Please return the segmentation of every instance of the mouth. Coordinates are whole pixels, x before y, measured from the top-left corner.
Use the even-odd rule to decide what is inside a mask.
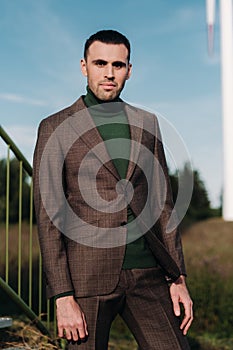
[[[104,83],[101,83],[100,85],[103,89],[108,90],[113,90],[116,86],[116,84],[108,82]]]

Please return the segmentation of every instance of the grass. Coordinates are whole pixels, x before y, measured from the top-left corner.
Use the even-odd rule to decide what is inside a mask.
[[[41,334],[35,327],[32,322],[28,322],[25,317],[18,317],[13,321],[13,324],[11,328],[7,330],[0,330],[0,349],[7,347],[22,347],[28,349],[45,349],[47,350],[58,349],[58,340],[53,341],[48,337]],[[127,328],[121,319],[117,317],[112,328],[111,333],[109,344],[109,350],[137,350],[137,345],[132,335]]]
[[[199,222],[191,226],[183,235],[183,242],[186,264],[188,272],[199,269],[212,269],[212,272],[219,274],[226,279],[233,277],[233,256],[232,252],[233,242],[233,222],[225,222],[220,218],[213,218],[208,220]]]
[[[194,303],[194,312],[195,318],[190,333],[202,346],[203,350],[226,350],[233,349],[233,331],[232,327],[233,321],[233,306],[232,302],[233,288],[233,256],[232,252],[233,242],[233,222],[225,222],[219,218],[215,218],[197,223],[190,228],[183,236],[183,243],[188,276],[187,281]]]
[[[55,343],[48,337],[41,334],[34,325],[30,322],[24,317],[19,317],[18,315],[18,319],[14,319],[13,324],[11,328],[7,330],[0,330],[0,348],[3,349],[7,347],[14,347],[26,349],[32,349],[51,350],[58,349]]]
[[[138,349],[136,341],[135,341],[133,336],[125,324],[120,317],[117,317],[114,321],[111,329],[110,336],[109,346],[109,350],[136,350]]]
[[[9,225],[9,273],[15,277],[15,271],[17,271],[18,265],[18,247],[19,249],[18,240],[19,232],[18,225],[14,224],[15,225]],[[22,243],[21,258],[22,266],[28,265],[29,257],[29,237],[30,231],[29,226],[27,222],[22,222]],[[5,225],[1,223],[0,226],[0,272],[1,276],[5,276],[5,260],[6,242]],[[39,254],[39,250],[37,234],[37,230],[36,226],[33,226],[32,235],[32,255],[34,260],[38,259]]]
[[[21,289],[21,295],[26,302],[28,300],[29,272],[29,259],[30,261],[29,244],[30,231],[28,222],[22,222],[22,229],[21,252],[19,256],[19,244],[18,240],[19,234],[19,230],[18,225],[15,224],[9,225],[9,235],[8,243],[9,247],[8,254],[8,262],[9,272],[8,277],[9,285],[17,292],[20,285]],[[37,230],[36,226],[33,226],[32,235],[32,282],[33,306],[34,309],[37,313],[38,305],[38,296],[39,280],[38,276],[39,260],[39,247],[38,243]],[[6,239],[5,226],[2,222],[0,225],[0,276],[4,279],[6,279],[6,248],[7,244]],[[6,296],[6,294],[0,289],[1,307],[0,314],[4,314],[8,313],[15,314],[20,311]],[[18,269],[19,257],[21,262],[21,273],[20,284],[19,283],[19,278]]]

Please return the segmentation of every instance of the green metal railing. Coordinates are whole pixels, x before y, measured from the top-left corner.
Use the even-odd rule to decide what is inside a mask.
[[[0,287],[17,305],[30,319],[34,321],[40,331],[46,335],[50,335],[51,326],[51,318],[53,307],[46,299],[42,283],[42,268],[41,257],[37,240],[37,235],[34,234],[35,226],[33,222],[33,195],[32,172],[32,167],[13,141],[0,125],[0,137],[4,142],[6,146],[5,203],[5,223],[1,223],[0,228],[0,263],[5,265],[3,270],[1,270],[0,283]],[[11,210],[10,206],[11,172],[11,164],[12,156],[18,160],[18,223],[13,227],[17,227],[17,237],[15,237],[16,232],[11,233],[10,214]],[[27,175],[27,182],[30,189],[29,202],[29,214],[27,227],[28,231],[26,233],[23,228],[25,225],[23,219],[23,175],[25,171]],[[15,263],[12,264],[12,248],[15,248],[10,244],[13,240],[15,246],[17,240],[17,257],[13,256],[13,262],[17,261],[17,268],[15,268]],[[23,276],[22,270],[25,274],[25,268],[27,271],[27,286],[22,284]],[[21,256],[23,251],[24,253],[26,248],[28,252],[27,266],[25,267],[25,256]],[[53,330],[55,335],[56,327],[55,322],[53,322]],[[11,273],[11,264],[14,268],[13,277]],[[4,246],[1,242],[5,242]]]

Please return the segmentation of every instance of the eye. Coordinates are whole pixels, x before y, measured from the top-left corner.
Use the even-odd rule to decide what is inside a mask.
[[[105,66],[106,64],[107,63],[103,60],[97,60],[96,62],[95,60],[95,65],[100,68]]]
[[[120,61],[117,61],[112,64],[114,68],[115,67],[116,69],[120,69],[127,66],[126,65],[125,63]]]

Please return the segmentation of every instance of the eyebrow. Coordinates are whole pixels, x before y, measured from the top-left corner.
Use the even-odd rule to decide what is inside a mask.
[[[106,61],[102,59],[98,59],[91,61],[95,64],[99,64],[99,63],[103,64],[107,64],[107,61]]]
[[[108,62],[102,59],[98,59],[91,61],[95,64],[102,64],[106,65]],[[113,66],[120,65],[123,67],[127,66],[126,65],[126,63],[122,61],[116,61],[112,62],[112,64]]]

